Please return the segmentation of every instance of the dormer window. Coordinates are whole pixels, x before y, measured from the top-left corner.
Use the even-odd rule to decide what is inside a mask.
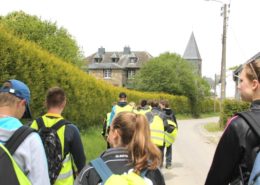
[[[102,58],[96,58],[94,59],[96,63],[100,63],[102,60]]]
[[[96,63],[100,63],[102,60],[102,56],[97,53],[94,57],[95,64]]]
[[[116,61],[117,63],[119,59],[117,58],[112,58],[112,62],[116,63]]]
[[[137,62],[137,58],[135,54],[133,53],[131,53],[129,57],[130,64],[131,63],[136,63]]]
[[[112,62],[115,63],[119,61],[119,57],[116,53],[112,53],[114,54],[110,57]]]
[[[137,58],[130,58],[130,63],[136,63],[137,62]]]

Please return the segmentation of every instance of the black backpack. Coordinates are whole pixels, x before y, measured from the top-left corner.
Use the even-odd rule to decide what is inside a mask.
[[[57,132],[62,126],[67,124],[66,120],[63,119],[54,124],[52,127],[46,127],[43,121],[42,117],[36,119],[36,123],[37,123],[39,129],[38,132],[42,140],[44,146],[47,159],[48,163],[48,168],[49,176],[51,184],[54,184],[61,170],[63,161],[62,150],[62,148],[60,140],[58,136]]]
[[[12,157],[11,159],[12,156],[16,150],[19,146],[30,133],[34,132],[35,131],[31,128],[27,126],[23,126],[16,130],[15,132],[6,143],[5,145],[1,145],[0,150],[0,185],[20,185],[17,175],[12,162]],[[4,148],[8,150],[11,156],[10,157],[4,149]],[[26,175],[25,175],[20,178],[27,178]],[[13,158],[13,162],[15,162]]]
[[[260,118],[259,113],[255,114],[257,113],[251,111],[247,111],[245,112],[241,112],[236,114],[244,119],[253,131],[256,134],[258,138],[259,141],[260,137]],[[248,184],[253,185],[259,185],[260,183],[260,155],[259,144],[253,151],[255,154],[251,156],[256,156],[255,159],[253,166],[253,168],[250,175],[249,182]]]

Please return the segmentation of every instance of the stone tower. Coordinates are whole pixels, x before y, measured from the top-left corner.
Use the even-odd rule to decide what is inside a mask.
[[[191,63],[192,66],[194,70],[194,72],[201,76],[202,76],[202,61],[198,48],[194,35],[193,31],[192,33],[184,53],[183,56],[184,59]]]

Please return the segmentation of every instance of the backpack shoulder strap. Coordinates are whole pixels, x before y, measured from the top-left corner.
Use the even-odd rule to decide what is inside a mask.
[[[57,130],[63,126],[64,125],[68,124],[68,122],[64,119],[62,119],[60,120],[54,124],[51,128],[57,131]]]
[[[107,182],[105,181],[113,174],[112,172],[103,160],[103,159],[99,157],[100,158],[97,158],[91,161],[91,163],[101,178],[103,182]]]
[[[5,146],[7,148],[11,155],[15,152],[18,147],[30,133],[34,132],[35,130],[27,126],[23,126],[21,127],[14,132],[14,133],[6,143]]]
[[[148,169],[145,169],[141,171],[140,176],[144,178],[146,175],[148,171]]]
[[[37,124],[38,128],[39,131],[41,128],[45,128],[45,123],[44,125],[43,119],[44,118],[40,117],[35,120]]]
[[[250,111],[245,111],[247,112],[243,112],[237,113],[237,115],[243,118],[248,124],[257,135],[260,139],[260,125],[259,121],[256,120],[255,116],[252,115],[256,115],[254,113]]]

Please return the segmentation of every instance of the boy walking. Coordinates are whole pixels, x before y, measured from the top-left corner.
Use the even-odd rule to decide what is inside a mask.
[[[31,116],[29,107],[30,95],[30,91],[26,84],[20,81],[12,79],[12,80],[6,81],[0,89],[0,143],[5,145],[6,143],[11,137],[23,124],[18,119],[25,118],[30,118]],[[28,178],[31,184],[36,185],[46,185],[50,184],[49,181],[47,162],[46,157],[42,143],[40,138],[37,133],[33,132],[34,133],[30,133],[18,147],[12,156],[20,168],[23,172]],[[2,179],[0,184],[4,183]],[[1,166],[2,169],[6,167]]]
[[[84,152],[83,147],[78,128],[74,125],[65,120],[61,115],[66,105],[66,98],[65,93],[62,89],[58,87],[54,87],[49,89],[46,96],[46,101],[47,113],[41,117],[36,119],[32,124],[31,127],[39,131],[40,135],[43,130],[47,128],[56,128],[56,132],[59,140],[61,144],[61,156],[62,166],[54,173],[58,176],[52,177],[51,172],[52,168],[50,169],[54,161],[47,155],[49,167],[49,172],[51,184],[60,185],[73,185],[74,181],[73,161],[77,168],[77,173],[84,167],[86,159]],[[48,147],[45,147],[45,150],[48,150]]]

